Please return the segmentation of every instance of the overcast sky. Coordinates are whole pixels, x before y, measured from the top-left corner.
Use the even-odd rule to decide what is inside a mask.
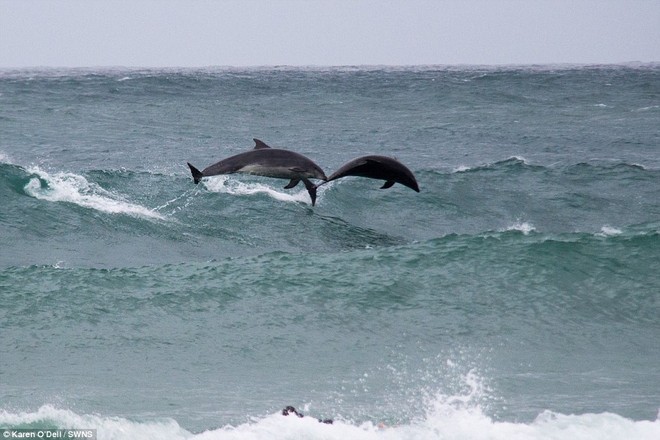
[[[523,64],[552,63],[577,63],[582,64],[660,61],[660,0],[281,0],[0,0],[0,67],[85,67],[108,66],[146,67],[308,65]]]

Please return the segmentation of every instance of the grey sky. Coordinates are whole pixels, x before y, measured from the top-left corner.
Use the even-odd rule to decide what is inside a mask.
[[[130,66],[135,67],[297,65],[521,64],[550,63],[606,63],[660,61],[660,0],[379,0],[245,0],[241,1],[177,0],[0,0],[0,67],[57,66]]]

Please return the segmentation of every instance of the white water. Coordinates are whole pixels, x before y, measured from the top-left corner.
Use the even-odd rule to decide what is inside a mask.
[[[265,194],[277,200],[285,202],[302,202],[312,204],[307,191],[304,189],[300,191],[292,193],[287,193],[273,189],[272,187],[259,183],[254,182],[246,183],[240,181],[223,175],[224,176],[215,176],[212,178],[206,179],[202,182],[209,191],[233,195],[246,195]],[[287,181],[281,180],[284,186]]]
[[[379,421],[336,419],[333,424],[319,423],[312,413],[303,418],[292,416],[282,416],[279,412],[262,417],[251,417],[248,422],[234,426],[228,425],[196,433],[185,430],[174,419],[146,420],[137,421],[125,418],[85,414],[81,415],[67,409],[60,409],[50,405],[44,405],[34,412],[13,412],[0,409],[0,429],[19,429],[44,427],[66,429],[96,429],[98,440],[135,439],[256,440],[312,440],[316,439],[335,440],[439,440],[566,440],[657,440],[660,436],[660,418],[653,421],[636,421],[611,413],[568,415],[545,410],[530,423],[498,421],[486,414],[481,403],[489,391],[475,371],[471,370],[460,378],[464,389],[457,395],[432,394],[418,402],[422,410],[419,415],[404,423],[394,426],[387,426]]]
[[[265,440],[305,439],[406,440],[410,439],[427,440],[542,440],[629,440],[657,440],[660,436],[660,420],[650,421],[636,421],[611,413],[568,415],[547,411],[540,413],[532,423],[523,423],[496,421],[484,414],[479,407],[461,405],[452,398],[438,396],[422,419],[396,426],[385,426],[377,422],[356,422],[337,420],[332,424],[319,423],[314,417],[297,418],[276,413],[236,426],[229,425],[199,433],[192,433],[184,429],[175,420],[135,421],[119,417],[106,417],[98,415],[80,415],[72,411],[47,405],[34,412],[10,412],[0,409],[0,428],[11,428],[15,429],[56,426],[63,429],[97,429],[97,440],[134,439]]]
[[[537,230],[536,229],[531,223],[518,221],[514,224],[509,226],[504,230],[507,231],[517,231],[521,232],[525,235],[529,235],[531,232],[535,232]]]
[[[624,232],[623,231],[617,228],[609,226],[608,227],[607,225],[602,227],[600,231],[601,232],[596,235],[605,236],[615,236],[620,235]]]
[[[163,220],[163,216],[157,212],[146,207],[126,201],[121,195],[105,190],[97,184],[89,181],[83,176],[71,173],[59,172],[51,174],[37,167],[32,167],[27,171],[38,176],[31,179],[25,187],[26,194],[38,199],[53,202],[66,202],[107,213],[114,214],[121,214]]]

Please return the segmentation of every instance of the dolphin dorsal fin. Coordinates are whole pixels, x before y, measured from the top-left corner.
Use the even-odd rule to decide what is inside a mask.
[[[272,148],[262,141],[258,139],[255,138],[253,139],[256,145],[255,145],[254,149],[265,149]]]

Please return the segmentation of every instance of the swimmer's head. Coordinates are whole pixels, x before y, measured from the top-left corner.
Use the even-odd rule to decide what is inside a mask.
[[[286,406],[282,411],[282,415],[287,416],[291,414],[295,414],[297,416],[302,418],[303,416],[303,414],[299,413],[295,408],[291,406]]]

